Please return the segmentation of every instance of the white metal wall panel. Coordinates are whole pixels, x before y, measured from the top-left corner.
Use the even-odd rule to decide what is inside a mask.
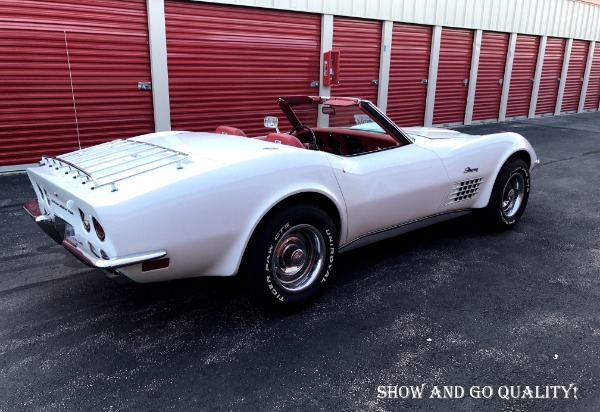
[[[505,32],[510,32],[592,40],[600,40],[600,6],[567,0],[429,0],[425,2],[421,0],[342,0],[335,1],[297,0],[207,0],[210,2],[328,14],[344,16],[422,24]]]

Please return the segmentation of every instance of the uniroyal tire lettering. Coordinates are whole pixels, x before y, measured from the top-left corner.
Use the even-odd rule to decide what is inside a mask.
[[[329,229],[325,229],[327,230],[325,232],[328,237],[328,238],[330,245],[329,254],[330,252],[329,260],[329,264],[325,273],[321,281],[321,283],[325,283],[330,274],[335,259],[334,254],[335,256],[335,248],[334,239]]]

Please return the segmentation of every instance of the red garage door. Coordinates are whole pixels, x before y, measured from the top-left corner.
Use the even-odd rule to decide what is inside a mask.
[[[562,69],[565,46],[565,39],[555,38],[548,38],[547,40],[543,64],[542,75],[539,90],[538,99],[536,105],[536,114],[547,114],[554,113],[559,87],[560,78]]]
[[[508,33],[483,32],[480,53],[475,96],[473,114],[473,120],[494,119],[498,119],[500,107],[500,102],[502,95],[502,83],[503,83],[509,37]]]
[[[563,97],[561,109],[562,112],[575,112],[578,108],[587,59],[589,47],[589,41],[574,40],[572,46],[569,62],[567,77]]]
[[[0,17],[0,120],[0,166],[37,162],[42,154],[54,155],[77,149],[80,141],[83,147],[113,139],[154,131],[151,91],[138,90],[138,82],[150,80],[150,70],[145,0],[137,0],[81,2],[77,0],[61,0],[46,2],[21,0],[9,1],[4,0]]]
[[[538,55],[540,38],[536,36],[518,35],[517,38],[512,70],[507,108],[506,117],[528,116],[529,110]]]
[[[318,95],[318,89],[311,88],[310,82],[319,80],[320,48],[320,15],[220,5],[192,2],[166,1],[165,5],[172,128],[201,131],[214,131],[218,125],[227,125],[241,128],[249,135],[266,134],[262,119],[267,115],[276,115],[282,118],[277,105],[277,98],[284,95]]]
[[[468,80],[470,76],[470,70],[473,42],[473,31],[469,30],[453,29],[444,28],[442,31],[438,70],[438,76],[436,90],[433,123],[438,124],[458,122],[463,122],[465,113],[468,88]]]
[[[382,22],[374,21],[335,17],[334,21],[333,42],[333,49],[340,50],[340,85],[331,88],[331,94],[335,96],[345,96],[363,98],[371,101],[376,104],[378,91],[377,85],[373,84],[373,80],[378,80],[379,76],[381,41]]]
[[[590,74],[589,81],[586,93],[586,97],[584,107],[585,110],[598,110],[600,103],[600,42],[597,42],[595,46],[591,70]]]
[[[388,96],[387,115],[400,125],[407,126],[422,125],[424,121],[427,85],[423,80],[428,79],[432,33],[432,28],[428,26],[408,25],[395,23],[393,27],[393,35],[391,53],[391,63]]]

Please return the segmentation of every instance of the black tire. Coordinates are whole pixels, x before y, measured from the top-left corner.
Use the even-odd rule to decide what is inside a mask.
[[[266,217],[256,230],[248,246],[242,266],[242,270],[246,285],[251,295],[269,306],[284,309],[295,308],[303,306],[313,301],[323,290],[333,271],[338,251],[338,236],[336,228],[331,219],[325,212],[313,205],[295,205],[283,208]]]
[[[492,229],[501,230],[509,229],[516,225],[521,218],[528,202],[530,187],[530,173],[526,164],[523,160],[516,158],[511,158],[502,167],[497,177],[493,187],[488,206],[482,210],[482,216],[485,221]]]

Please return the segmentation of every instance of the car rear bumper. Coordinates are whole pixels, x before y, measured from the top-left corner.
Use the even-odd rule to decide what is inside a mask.
[[[49,215],[42,214],[37,200],[33,199],[24,203],[24,208],[27,212],[43,231],[58,243],[63,245],[66,249],[78,259],[89,266],[101,269],[109,270],[132,265],[139,264],[166,256],[167,252],[164,250],[157,250],[120,256],[113,258],[108,258],[102,257],[102,252],[97,251],[90,242],[81,239],[76,235],[65,237],[65,230],[67,223],[58,217],[53,218]]]
[[[163,250],[152,251],[127,255],[106,259],[99,256],[99,254],[89,242],[82,241],[75,236],[72,236],[65,239],[62,244],[66,249],[78,259],[89,266],[101,269],[114,269],[139,264],[166,256],[167,252]]]
[[[24,203],[23,207],[31,217],[45,233],[58,243],[61,244],[64,238],[64,231],[65,223],[60,218],[60,222],[56,223],[55,222],[50,215],[45,215],[41,213],[37,199],[33,199]],[[63,230],[60,230],[61,226]]]

